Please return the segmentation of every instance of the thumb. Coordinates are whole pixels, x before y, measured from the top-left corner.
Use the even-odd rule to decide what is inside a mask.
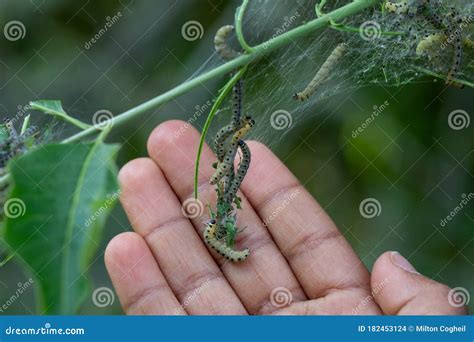
[[[467,314],[466,306],[469,296],[467,290],[463,289],[465,297],[461,296],[465,301],[459,301],[459,294],[445,285],[441,284],[418,273],[412,265],[402,256],[397,252],[387,252],[380,256],[374,265],[371,277],[371,285],[374,298],[386,315],[463,315]]]

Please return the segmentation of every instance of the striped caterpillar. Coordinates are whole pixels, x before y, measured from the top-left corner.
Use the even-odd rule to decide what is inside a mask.
[[[234,26],[230,25],[225,25],[218,30],[216,34],[214,39],[215,49],[217,53],[222,59],[227,60],[233,59],[239,56],[241,54],[234,50],[227,45],[227,39],[229,34],[234,31]]]
[[[204,232],[204,238],[206,242],[209,246],[217,251],[220,255],[233,262],[240,262],[245,260],[250,254],[250,250],[247,248],[241,251],[237,251],[226,245],[226,243],[219,240],[216,237],[217,221],[213,219],[208,222],[208,223]]]
[[[461,67],[463,52],[463,45],[461,31],[456,25],[457,19],[454,13],[450,12],[447,17],[448,18],[447,31],[447,36],[454,40],[452,43],[454,50],[453,63],[451,69],[448,74],[446,82],[447,85],[452,85],[455,83],[454,80]]]
[[[395,3],[388,1],[385,4],[386,11],[401,14],[407,13],[411,17],[421,13],[432,26],[441,32],[425,37],[418,43],[416,51],[417,55],[426,55],[431,59],[439,59],[439,51],[435,50],[434,46],[446,46],[446,43],[452,46],[454,50],[452,60],[452,64],[446,79],[446,84],[462,88],[463,85],[455,81],[456,75],[460,72],[463,58],[463,46],[471,41],[463,36],[462,23],[465,21],[470,22],[473,15],[462,16],[453,9],[446,13],[440,13],[441,5],[440,1],[436,0],[410,0],[405,2]]]
[[[250,150],[247,145],[243,140],[238,140],[238,144],[242,152],[242,159],[236,174],[230,183],[229,188],[226,192],[225,196],[225,200],[228,204],[236,195],[239,188],[247,172],[250,165],[251,158],[251,154]]]
[[[210,183],[215,184],[225,176],[232,168],[238,146],[238,143],[242,138],[253,126],[255,122],[251,117],[247,116],[243,121],[243,126],[238,130],[234,134],[230,142],[228,150],[223,159],[223,161],[217,164],[215,173],[211,176]]]
[[[296,93],[292,96],[296,100],[303,101],[307,100],[328,77],[331,72],[342,57],[345,53],[347,49],[347,44],[343,43],[337,46],[332,52],[327,59],[323,64],[314,77],[308,85],[302,92]]]
[[[225,142],[231,134],[235,133],[238,128],[240,124],[241,119],[242,101],[242,81],[238,80],[233,88],[232,102],[233,112],[232,119],[231,123],[222,128],[217,134],[214,143],[214,151],[217,157],[219,162],[222,162],[225,156]]]

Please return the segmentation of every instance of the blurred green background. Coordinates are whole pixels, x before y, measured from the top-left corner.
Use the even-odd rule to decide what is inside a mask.
[[[274,150],[329,213],[369,269],[379,255],[388,250],[397,250],[408,258],[421,273],[454,287],[464,287],[474,296],[474,204],[469,202],[445,227],[440,223],[463,199],[462,195],[474,192],[474,124],[460,130],[453,130],[448,124],[448,114],[460,108],[472,116],[474,89],[447,88],[440,82],[423,82],[396,89],[372,86],[333,99],[303,122],[295,122],[292,130]],[[0,37],[0,108],[2,117],[13,114],[32,99],[59,99],[68,113],[89,122],[94,112],[105,109],[118,114],[175,86],[192,75],[213,52],[213,35],[220,26],[232,22],[235,8],[241,2],[212,0],[111,1],[7,0],[0,3],[1,27],[13,20],[20,20],[26,28],[26,37],[15,42]],[[194,106],[211,99],[224,79],[217,79],[123,127],[115,129],[109,140],[123,144],[118,165],[145,154],[146,138],[156,125],[170,118],[188,120],[194,112]],[[110,218],[96,259],[90,268],[93,287],[111,286],[103,261],[103,252],[107,243],[115,234],[132,229],[119,204]],[[0,304],[6,302],[21,283],[25,283],[30,277],[17,261],[13,261],[0,268]],[[2,314],[33,314],[35,310],[34,292],[31,287]],[[181,34],[181,27],[189,20],[198,20],[204,28],[204,37],[195,41],[185,41]],[[89,297],[81,314],[121,314],[117,297],[112,306],[97,308]],[[378,216],[371,218],[362,217],[358,206],[365,198],[376,198],[382,209]],[[390,105],[355,139],[351,135],[372,113],[374,104],[379,106],[387,100]],[[90,47],[85,46],[107,21],[120,12],[120,18]],[[57,126],[57,138],[70,135],[69,127]],[[33,122],[47,124],[36,112]],[[202,115],[195,124],[201,128],[204,119]],[[471,312],[474,307],[474,299],[470,302]]]

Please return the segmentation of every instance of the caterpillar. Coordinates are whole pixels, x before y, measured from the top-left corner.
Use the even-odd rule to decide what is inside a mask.
[[[237,130],[240,124],[241,119],[242,101],[242,81],[238,80],[234,86],[233,89],[232,103],[233,111],[232,120],[230,124],[222,128],[217,134],[214,141],[214,151],[217,157],[219,162],[223,161],[225,154],[225,147],[224,149],[225,142],[229,136]]]
[[[249,148],[247,144],[243,140],[239,140],[238,144],[242,152],[242,159],[236,174],[233,178],[230,184],[229,188],[226,192],[225,196],[225,200],[227,203],[231,203],[235,197],[238,190],[247,172],[250,165],[251,159],[251,153]]]
[[[459,71],[461,67],[462,60],[463,54],[463,41],[461,32],[462,30],[455,24],[459,21],[455,13],[451,12],[446,16],[447,24],[446,34],[449,38],[448,41],[453,45],[454,49],[454,53],[452,65],[447,77],[446,84],[451,85],[455,84],[454,79]]]
[[[251,117],[248,116],[243,119],[243,126],[239,130],[235,132],[230,142],[230,145],[226,153],[222,162],[218,163],[215,173],[211,176],[210,183],[215,184],[226,175],[228,175],[233,165],[238,146],[238,141],[252,128],[255,123]]]
[[[421,40],[418,44],[416,48],[416,54],[420,56],[426,55],[431,58],[432,56],[437,54],[441,46],[446,40],[446,35],[439,33],[437,34],[433,34],[429,35]]]
[[[209,246],[217,251],[220,255],[233,262],[239,262],[243,261],[249,257],[250,253],[250,249],[246,248],[240,251],[235,250],[228,246],[223,242],[217,239],[216,237],[217,221],[213,219],[208,222],[208,223],[204,232],[204,238],[206,242]]]
[[[229,34],[234,31],[234,26],[230,25],[225,25],[218,30],[215,36],[214,41],[215,49],[217,53],[222,59],[227,60],[233,59],[239,56],[241,54],[234,50],[227,45],[227,39]]]
[[[323,64],[314,77],[308,85],[302,92],[296,93],[292,96],[295,100],[304,101],[308,99],[327,78],[336,65],[346,52],[347,48],[347,44],[343,43],[337,46],[332,52],[327,59]]]
[[[395,13],[400,14],[409,12],[408,11],[408,6],[407,2],[403,1],[405,2],[396,3],[389,1],[388,0],[385,4],[385,9],[390,13]]]

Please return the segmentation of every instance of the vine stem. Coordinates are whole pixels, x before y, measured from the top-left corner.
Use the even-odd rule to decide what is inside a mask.
[[[219,108],[226,96],[231,90],[235,84],[243,75],[246,71],[248,65],[246,65],[233,76],[220,91],[218,96],[215,101],[208,115],[202,131],[197,153],[195,165],[194,184],[194,198],[198,200],[198,184],[199,170],[200,158],[205,141],[205,137],[213,119]]]
[[[244,14],[245,14],[246,8],[249,2],[249,0],[243,0],[242,4],[238,9],[236,13],[235,22],[235,30],[237,39],[239,42],[242,48],[248,53],[252,53],[254,50],[246,41],[244,36],[242,27]]]
[[[237,69],[254,61],[262,56],[266,55],[304,36],[330,24],[330,19],[337,21],[358,13],[383,0],[354,0],[354,1],[333,11],[302,25],[258,45],[253,47],[251,53],[247,53],[240,56],[205,73],[179,85],[172,89],[154,98],[149,100],[110,119],[110,125],[113,127],[118,127],[143,114],[172,100],[177,97],[186,93],[198,86],[210,80],[223,75],[228,74],[232,71]],[[62,143],[68,143],[75,142],[92,135],[101,132],[103,128],[101,125],[94,125],[79,132],[63,140]],[[9,175],[0,176],[0,187],[8,183]]]

